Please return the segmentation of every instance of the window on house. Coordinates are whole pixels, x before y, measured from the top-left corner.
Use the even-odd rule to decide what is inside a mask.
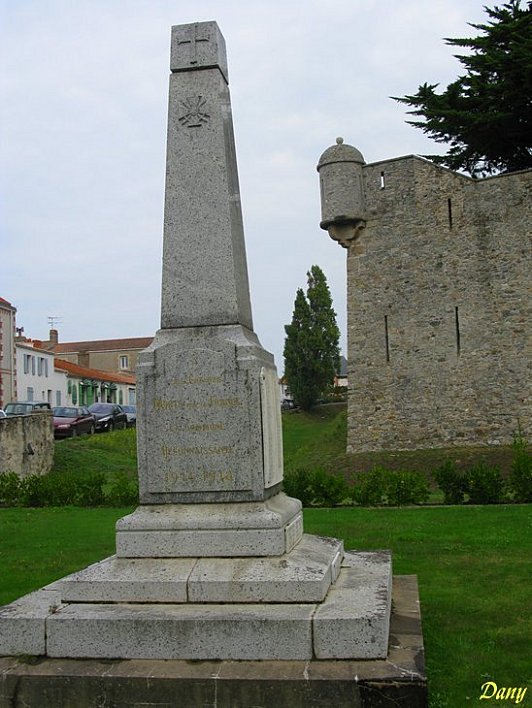
[[[23,354],[23,367],[25,375],[30,373],[30,367],[31,355],[27,354]]]
[[[29,401],[33,401],[34,399],[34,391],[33,387],[27,387],[27,400]]]
[[[35,356],[30,355],[31,361],[31,372],[34,377],[36,371],[35,362]]]
[[[121,356],[120,357],[120,369],[128,369],[129,367],[129,359],[127,355],[123,355]]]
[[[61,392],[60,390],[56,390],[56,401],[55,405],[57,406],[61,406],[62,405],[61,398]]]

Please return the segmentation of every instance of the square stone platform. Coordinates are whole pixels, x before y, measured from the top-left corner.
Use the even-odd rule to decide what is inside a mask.
[[[242,708],[252,706],[259,708],[305,708],[331,706],[338,708],[365,708],[392,705],[398,708],[427,708],[427,686],[424,664],[424,651],[416,576],[395,576],[393,580],[393,602],[387,658],[363,661],[339,659],[298,661],[224,661],[59,659],[31,657],[0,657],[0,708],[53,708],[72,706],[79,708],[99,708],[104,705],[114,708],[137,708],[156,705],[160,708],[215,706],[219,708]]]
[[[350,658],[363,659],[385,658],[387,653],[391,602],[391,556],[389,552],[362,552],[344,553],[342,541],[305,534],[295,549],[279,557],[217,558],[168,558],[128,559],[112,557],[53,583],[12,603],[0,610],[0,655],[27,654],[72,658],[219,660],[298,660]]]

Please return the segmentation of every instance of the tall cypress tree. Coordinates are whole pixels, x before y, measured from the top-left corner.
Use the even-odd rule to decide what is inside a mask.
[[[476,37],[444,39],[448,45],[468,50],[467,54],[454,55],[466,69],[466,73],[453,82],[441,93],[436,93],[438,84],[423,83],[416,94],[393,99],[411,107],[409,114],[423,118],[407,122],[425,133],[437,142],[449,144],[449,150],[445,156],[426,156],[431,160],[455,170],[464,170],[475,176],[532,168],[532,3],[526,2],[523,8],[519,0],[512,0],[500,7],[484,8],[489,18],[487,24],[470,24],[482,33]]]
[[[291,392],[296,403],[304,410],[309,410],[332,384],[339,365],[339,340],[340,334],[336,321],[336,314],[332,306],[332,298],[324,273],[318,266],[314,265],[307,274],[307,292],[306,297],[302,289],[297,290],[291,324],[285,326],[286,337],[284,348],[285,374]]]

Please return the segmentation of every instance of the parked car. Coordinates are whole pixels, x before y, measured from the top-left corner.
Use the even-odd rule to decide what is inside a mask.
[[[8,403],[4,409],[7,417],[8,416],[27,415],[39,410],[51,410],[51,406],[48,402],[40,401],[18,401],[16,402]]]
[[[122,409],[123,409],[127,416],[127,427],[136,427],[136,422],[137,412],[136,405],[121,405]]]
[[[114,429],[123,429],[127,427],[127,415],[119,404],[112,403],[94,403],[87,409],[95,418],[96,431],[110,431]]]
[[[96,427],[96,420],[86,407],[53,407],[53,415],[54,435],[56,438],[65,437],[75,437],[83,433],[94,434]]]
[[[6,416],[6,414],[3,409],[0,409],[0,418],[5,418]]]

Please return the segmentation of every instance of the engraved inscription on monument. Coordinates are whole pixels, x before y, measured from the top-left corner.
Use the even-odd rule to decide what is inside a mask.
[[[153,399],[147,402],[153,430],[159,431],[148,442],[152,473],[149,480],[149,492],[188,492],[247,489],[250,485],[248,467],[241,464],[248,458],[249,422],[245,385],[239,378],[235,363],[235,347],[221,345],[217,348],[177,348],[169,345],[164,348],[165,352],[153,391]]]

